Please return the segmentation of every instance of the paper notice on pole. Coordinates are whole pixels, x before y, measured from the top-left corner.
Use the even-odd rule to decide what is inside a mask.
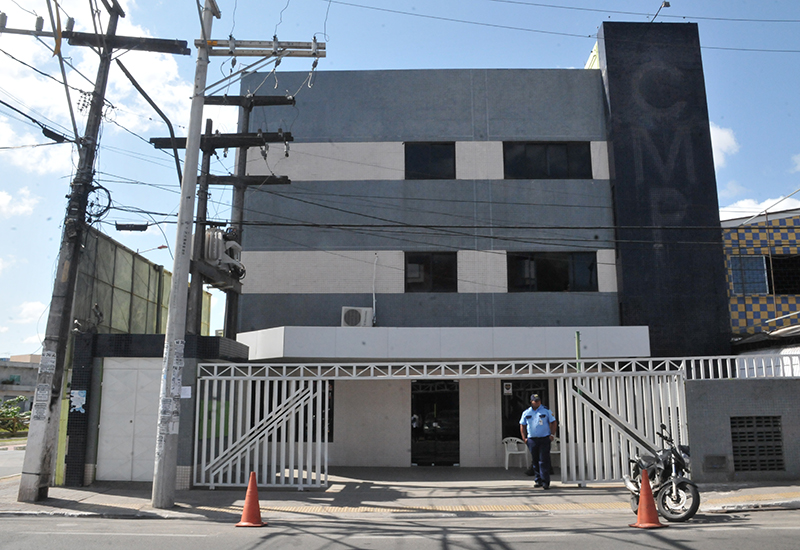
[[[56,353],[51,351],[44,351],[41,357],[39,369],[39,373],[54,373],[56,364]]]
[[[35,391],[34,402],[48,403],[50,398],[50,393],[51,389],[49,384],[37,384]]]
[[[33,404],[31,412],[31,421],[45,421],[47,418],[48,404],[44,402],[38,402]]]
[[[180,395],[181,399],[190,399],[192,396],[192,387],[190,386],[182,386],[181,389],[181,393]]]

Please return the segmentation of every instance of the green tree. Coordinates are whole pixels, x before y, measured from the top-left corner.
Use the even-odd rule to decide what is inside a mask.
[[[19,396],[4,402],[0,403],[0,431],[15,433],[26,429],[30,419],[30,412],[23,412],[20,404],[27,399],[23,396]]]

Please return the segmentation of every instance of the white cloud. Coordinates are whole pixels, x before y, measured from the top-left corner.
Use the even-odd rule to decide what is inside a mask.
[[[800,172],[800,154],[798,154],[791,157],[794,164],[794,166],[791,171],[793,173]]]
[[[762,213],[767,209],[771,212],[796,209],[800,208],[800,200],[790,198],[782,200],[780,197],[775,199],[768,199],[759,203],[752,199],[744,199],[725,207],[720,208],[720,218],[724,220],[749,217]]]
[[[738,152],[740,147],[735,137],[733,130],[728,128],[722,128],[712,122],[710,124],[710,130],[715,168],[725,167],[728,155],[734,154]]]
[[[38,322],[43,316],[44,312],[47,308],[46,304],[36,301],[38,302],[25,302],[16,307],[17,314],[13,321],[14,323],[21,324],[26,324]]]
[[[30,336],[26,338],[21,342],[24,344],[36,344],[41,346],[46,335],[41,333]]]
[[[33,213],[34,208],[40,199],[39,197],[31,196],[29,189],[25,188],[20,188],[18,192],[17,196],[15,197],[5,191],[0,191],[0,217],[7,218],[20,215],[29,215]],[[0,272],[2,269],[2,264],[0,264]]]
[[[5,326],[0,326],[0,333],[5,333],[9,331],[9,327]]]
[[[744,193],[747,189],[734,180],[731,180],[723,187],[719,189],[718,194],[720,199],[731,199]]]

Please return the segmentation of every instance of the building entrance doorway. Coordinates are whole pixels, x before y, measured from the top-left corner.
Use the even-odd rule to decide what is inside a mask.
[[[460,459],[459,448],[459,388],[458,381],[432,380],[412,382],[411,395],[411,428],[412,432],[411,463],[417,465],[457,465]]]
[[[529,380],[515,380],[503,382],[502,407],[502,437],[520,437],[519,420],[524,410],[531,406],[529,400],[531,394],[536,393],[541,397],[543,405],[552,411],[555,405],[550,398],[547,379],[531,379]],[[511,385],[511,392],[506,388]]]

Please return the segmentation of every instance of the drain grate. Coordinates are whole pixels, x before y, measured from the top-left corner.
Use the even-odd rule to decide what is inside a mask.
[[[734,471],[740,472],[749,471],[768,471],[785,470],[785,466],[782,448],[782,429],[780,416],[748,416],[746,417],[731,417],[730,422],[734,464]]]

